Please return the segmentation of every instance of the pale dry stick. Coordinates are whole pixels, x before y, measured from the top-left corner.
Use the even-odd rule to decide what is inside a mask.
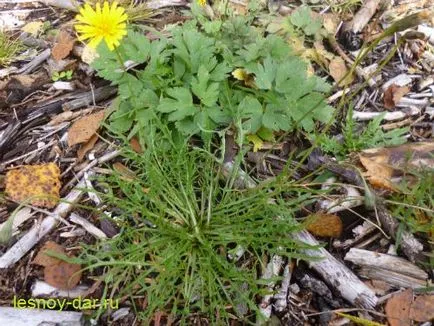
[[[319,274],[323,279],[330,286],[345,299],[355,306],[370,309],[374,308],[377,303],[377,298],[374,292],[366,285],[348,268],[331,255],[326,249],[322,248],[317,240],[307,231],[302,231],[295,233],[291,233],[291,237],[301,242],[312,246],[319,247],[318,249],[306,249],[302,252],[314,260],[308,262],[309,266]],[[223,170],[227,176],[235,173],[236,179],[233,185],[238,188],[252,188],[256,187],[256,182],[243,171],[239,168],[234,172],[234,162],[227,162],[223,164]]]
[[[75,178],[72,178],[64,187],[64,189],[67,189],[72,186],[72,185],[75,181],[77,179],[81,178],[84,174],[84,172],[88,171],[92,168],[101,163],[104,163],[118,156],[121,152],[121,150],[115,150],[105,154],[99,158],[93,160],[80,171],[75,175]]]
[[[32,72],[33,71],[46,60],[50,57],[51,53],[51,49],[47,49],[43,51],[38,55],[31,61],[15,72],[17,74],[27,74]]]
[[[35,325],[57,325],[80,326],[84,325],[85,320],[82,312],[66,311],[24,308],[0,307],[0,325],[28,326]]]
[[[367,0],[358,11],[350,22],[346,23],[343,27],[344,31],[350,31],[355,34],[360,33],[363,29],[369,22],[376,12],[382,0]]]
[[[286,265],[283,272],[283,279],[280,287],[277,294],[274,297],[276,301],[275,301],[274,305],[275,309],[279,312],[281,312],[287,308],[288,304],[287,296],[289,291],[290,283],[292,275],[292,271],[294,267],[294,262],[290,261]]]
[[[82,226],[88,233],[92,234],[95,238],[100,239],[105,239],[107,238],[106,234],[87,220],[84,218],[75,213],[71,213],[69,220],[74,223]]]
[[[367,266],[392,271],[399,271],[399,273],[417,278],[426,281],[429,277],[427,273],[416,265],[411,263],[405,259],[396,256],[374,252],[372,251],[354,248],[351,248],[347,254],[345,255],[344,260],[350,261],[356,265]]]
[[[271,279],[271,278],[279,276],[281,270],[284,262],[282,257],[277,255],[273,255],[270,260],[270,261],[267,265],[265,270],[262,276],[262,279],[267,280]],[[267,320],[271,317],[272,309],[271,301],[274,296],[273,294],[266,294],[262,299],[259,306],[259,310],[263,318]],[[272,293],[276,282],[269,281],[267,286],[268,290]]]
[[[411,107],[406,110],[390,112],[369,112],[353,111],[353,117],[352,115],[353,120],[358,121],[367,121],[372,120],[377,117],[381,115],[384,115],[382,120],[389,121],[393,121],[400,120],[406,118],[410,116],[416,116],[420,115],[421,111],[421,109],[416,107]]]
[[[85,181],[81,180],[77,185],[63,200],[55,209],[51,214],[43,219],[42,222],[34,226],[21,238],[4,254],[0,258],[0,268],[8,268],[19,260],[25,255],[47,234],[57,225],[59,218],[64,218],[68,212],[72,209],[73,205],[80,199],[83,193],[83,189],[85,186]]]
[[[359,270],[359,274],[363,277],[370,279],[374,279],[378,280],[383,281],[395,287],[402,288],[413,288],[411,289],[425,288],[427,285],[427,281],[419,278],[403,274],[399,270],[393,271],[375,267],[369,266],[362,266]]]

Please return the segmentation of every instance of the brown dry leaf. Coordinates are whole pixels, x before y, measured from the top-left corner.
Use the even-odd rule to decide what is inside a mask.
[[[60,260],[57,258],[50,256],[46,254],[46,251],[51,251],[56,252],[60,254],[66,254],[66,252],[62,246],[52,241],[47,241],[39,251],[32,263],[38,265],[46,267],[52,265],[58,264]]]
[[[332,77],[335,81],[336,82],[340,82],[340,85],[344,85],[349,84],[351,83],[353,78],[352,79],[351,75],[347,75],[348,70],[346,66],[345,62],[341,57],[337,56],[336,56],[330,61],[329,66],[329,72]],[[343,80],[342,80],[346,75],[348,76]]]
[[[125,180],[132,181],[136,176],[136,175],[133,171],[128,168],[123,164],[119,162],[117,162],[113,164],[113,166],[114,170],[121,174],[122,178],[127,179]]]
[[[140,154],[144,153],[143,152],[142,146],[141,146],[139,141],[137,137],[135,137],[135,136],[131,138],[130,143],[131,148],[137,153]]]
[[[52,241],[47,241],[38,253],[33,262],[35,264],[44,266],[44,280],[49,284],[57,288],[67,290],[74,288],[80,281],[81,277],[81,265],[67,262],[47,254],[48,250],[62,255],[66,255],[65,249],[60,245]]]
[[[102,109],[101,111],[85,116],[75,122],[71,127],[68,132],[68,146],[72,146],[79,143],[83,143],[88,141],[94,135],[98,129],[102,120],[103,120],[105,112]]]
[[[22,202],[28,200],[30,204],[42,207],[51,208],[55,206],[59,199],[59,194],[61,185],[60,178],[60,170],[55,163],[46,163],[48,164],[36,165],[26,165],[16,169],[8,171],[6,175],[6,192],[11,199],[18,202]]]
[[[342,231],[342,222],[339,216],[332,214],[319,213],[308,216],[308,221],[311,220],[307,225],[307,230],[317,236],[324,237],[332,237],[336,238],[341,236]]]
[[[78,150],[77,151],[77,157],[80,162],[84,157],[95,145],[98,139],[98,137],[95,133],[86,143],[82,144]]]
[[[410,307],[413,297],[413,293],[412,289],[407,289],[407,290],[392,296],[387,302],[385,306],[385,310],[388,322],[390,326],[411,326],[411,320],[409,319]]]
[[[365,175],[371,184],[375,187],[383,188],[391,190],[397,190],[392,181],[392,177],[397,177],[409,173],[409,168],[414,169],[420,168],[427,169],[432,169],[434,166],[434,142],[421,142],[419,143],[412,143],[396,146],[384,148],[375,148],[362,151],[359,155],[360,161],[367,171]]]
[[[68,32],[64,31],[60,31],[56,39],[56,43],[54,45],[52,49],[52,54],[53,58],[57,61],[61,60],[67,57],[70,53],[73,48],[74,43],[75,41]]]
[[[417,297],[411,305],[410,309],[410,313],[409,315],[410,319],[420,322],[426,322],[434,320],[434,295],[422,295]]]
[[[396,104],[400,101],[403,96],[407,94],[410,90],[410,88],[406,86],[402,87],[395,85],[397,84],[393,84],[389,87],[388,87],[384,93],[384,104],[385,108],[390,109],[391,109],[395,108]]]
[[[384,189],[392,191],[396,191],[396,187],[394,185],[391,181],[394,171],[394,169],[387,164],[388,160],[388,156],[366,157],[361,154],[360,153],[359,158],[361,163],[367,171],[364,175],[366,177],[373,187],[378,188]]]
[[[80,282],[82,273],[81,270],[81,265],[69,263],[65,261],[59,260],[59,263],[45,267],[44,272],[44,278],[45,282],[57,288],[65,290],[69,290],[73,288]]]

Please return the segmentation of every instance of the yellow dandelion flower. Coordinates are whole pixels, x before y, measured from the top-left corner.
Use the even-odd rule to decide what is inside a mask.
[[[201,7],[202,5],[202,7],[206,5],[206,0],[197,0],[197,2]]]
[[[81,41],[86,40],[90,40],[88,45],[93,48],[96,48],[103,39],[110,50],[112,50],[119,45],[123,36],[127,34],[126,25],[127,16],[123,7],[118,7],[118,2],[113,2],[110,8],[108,1],[104,1],[102,9],[100,3],[96,3],[95,11],[87,2],[81,9],[75,19],[80,23],[74,26],[79,35],[78,39]]]

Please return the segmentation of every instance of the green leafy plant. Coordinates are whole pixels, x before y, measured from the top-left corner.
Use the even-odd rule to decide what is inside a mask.
[[[414,233],[424,233],[434,245],[434,199],[432,195],[434,191],[434,171],[429,169],[416,171],[415,169],[408,171],[414,178],[407,178],[411,181],[407,182],[403,181],[400,185],[400,192],[394,193],[391,197],[389,203],[391,206],[393,216],[400,220],[403,226]],[[432,263],[434,267],[434,259]]]
[[[291,53],[291,49],[283,39],[273,35],[265,36],[251,25],[248,18],[232,18],[226,21],[207,21],[202,15],[196,20],[191,21],[180,27],[175,27],[170,30],[171,37],[150,42],[142,34],[130,31],[116,53],[108,52],[103,43],[99,49],[100,57],[93,64],[99,75],[119,86],[119,102],[110,119],[112,128],[118,132],[130,131],[130,135],[140,132],[156,116],[160,116],[175,127],[177,132],[185,137],[196,134],[205,135],[220,128],[233,127],[242,135],[256,133],[261,127],[276,131],[290,131],[301,129],[312,133],[316,122],[328,122],[332,115],[332,108],[325,103],[323,95],[330,87],[320,77],[308,76],[306,64],[298,57]],[[229,74],[236,69],[240,69],[251,77],[253,82],[249,86]],[[119,65],[119,56],[123,61],[131,60],[141,65],[132,71],[126,72]]]
[[[313,36],[318,35],[322,28],[322,21],[318,18],[314,18],[312,10],[308,6],[304,5],[297,8],[289,17],[289,24],[292,25],[293,29],[302,33],[307,36]]]
[[[66,80],[71,80],[72,78],[73,72],[72,70],[69,70],[65,71],[60,71],[62,72],[55,71],[52,75],[51,77],[53,81]]]
[[[115,208],[119,215],[116,220],[121,230],[117,236],[84,250],[80,261],[91,269],[104,266],[104,279],[107,285],[106,293],[115,293],[118,298],[128,294],[132,298],[146,296],[147,308],[137,310],[139,318],[150,321],[157,310],[185,322],[191,314],[197,313],[209,319],[212,324],[227,324],[229,319],[252,319],[257,308],[257,297],[266,293],[264,286],[269,280],[261,280],[259,276],[267,255],[278,254],[287,257],[305,258],[299,251],[306,246],[293,241],[288,235],[301,227],[294,220],[294,212],[311,200],[312,194],[306,187],[288,181],[284,176],[254,189],[232,190],[233,179],[224,177],[221,164],[208,152],[201,149],[189,149],[186,144],[176,145],[154,140],[147,140],[148,148],[142,155],[124,148],[124,156],[137,177],[128,181],[121,175],[115,174],[101,181],[107,191],[100,194],[107,205]],[[240,260],[231,260],[230,253],[242,247],[244,251]]]
[[[9,35],[6,33],[2,31],[0,31],[0,66],[6,66],[15,60],[14,59],[14,58],[24,47],[21,41],[17,39],[11,39]]]
[[[321,135],[316,136],[319,145],[325,152],[334,154],[335,157],[342,159],[346,157],[349,153],[356,152],[366,149],[377,147],[381,147],[397,145],[406,143],[405,134],[409,132],[409,128],[398,128],[385,132],[380,125],[384,115],[380,115],[372,120],[361,130],[352,117],[353,113],[352,107],[350,107],[346,116],[345,122],[342,128],[342,138],[338,140],[337,136]]]

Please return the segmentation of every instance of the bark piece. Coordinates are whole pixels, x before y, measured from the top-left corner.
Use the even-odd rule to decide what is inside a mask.
[[[402,258],[386,254],[378,253],[362,249],[352,248],[346,255],[344,259],[358,265],[380,268],[386,270],[395,271],[405,275],[411,276],[419,279],[424,280],[428,279],[428,274],[424,271],[415,265]]]
[[[421,279],[399,273],[399,272],[382,269],[369,266],[364,266],[359,270],[358,274],[363,277],[367,279],[373,279],[383,281],[387,283],[396,288],[410,288],[414,289],[423,288],[427,285],[426,281]]]

